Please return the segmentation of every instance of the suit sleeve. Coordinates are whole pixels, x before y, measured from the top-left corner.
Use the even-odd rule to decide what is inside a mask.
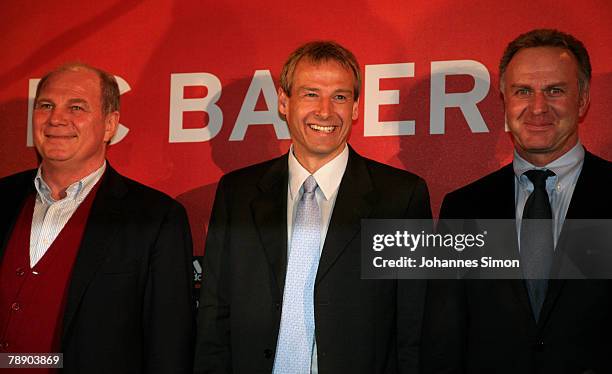
[[[426,285],[425,280],[400,280],[397,281],[397,343],[399,372],[409,374],[418,373],[419,368],[420,346],[420,341]],[[424,180],[419,178],[414,188],[409,201],[408,206],[403,218],[410,219],[422,219],[427,220],[432,218],[429,195],[427,186]]]
[[[230,317],[229,286],[226,276],[229,270],[228,261],[229,255],[226,249],[226,238],[228,234],[228,226],[229,222],[227,192],[225,187],[226,183],[223,177],[218,185],[210,221],[203,261],[202,284],[199,302],[198,321],[194,369],[195,373],[231,373],[230,328]]]
[[[162,221],[149,261],[149,270],[146,283],[143,313],[145,356],[145,373],[192,373],[192,364],[194,313],[192,293],[192,272],[191,268],[192,248],[191,236],[185,210],[179,203],[172,201],[171,205]]]
[[[468,317],[467,312],[467,300],[465,292],[465,280],[434,279],[427,282],[427,292],[423,322],[421,358],[421,374],[459,374],[464,372],[465,351],[466,351]],[[452,195],[447,195],[442,204],[440,219],[449,219],[462,217],[464,213],[461,200]]]

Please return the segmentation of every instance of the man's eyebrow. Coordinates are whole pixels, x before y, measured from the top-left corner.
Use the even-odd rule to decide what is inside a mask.
[[[559,82],[554,82],[545,86],[545,88],[561,87],[565,87],[569,85],[567,84],[569,83],[561,81]]]
[[[564,87],[568,86],[568,83],[563,81],[558,81],[560,82],[555,82],[545,85],[544,88],[560,87]],[[522,83],[518,82],[520,83],[515,83],[510,86],[510,87],[515,88],[533,88],[532,84],[526,83]]]
[[[336,90],[333,92],[338,93],[347,93],[352,94],[353,92],[353,90],[351,89],[347,89],[341,88]]]
[[[532,86],[530,84],[524,83],[515,83],[510,85],[511,88],[531,88]]]
[[[79,103],[84,104],[88,104],[88,101],[84,99],[78,98],[71,98],[73,99],[69,99],[68,102],[70,104],[75,104]]]
[[[53,103],[54,101],[48,98],[41,96],[39,96],[39,97],[35,99],[37,100],[34,102],[49,102]]]
[[[305,86],[300,86],[302,87],[298,87],[297,90],[311,91],[318,92],[322,89],[318,88],[317,88]],[[353,94],[353,90],[348,88],[339,88],[332,92],[337,93],[346,93]]]
[[[68,100],[68,104],[89,104],[87,100],[80,98],[73,98]],[[39,102],[44,102],[55,103],[55,101],[49,98],[42,96],[36,99],[37,104]]]
[[[310,87],[306,86],[302,86],[297,88],[298,90],[315,91],[320,91],[320,89],[318,88]]]

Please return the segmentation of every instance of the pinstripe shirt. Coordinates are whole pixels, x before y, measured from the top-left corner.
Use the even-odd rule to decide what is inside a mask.
[[[548,169],[555,173],[555,176],[549,177],[546,181],[546,188],[551,206],[553,217],[553,236],[555,248],[559,238],[570,202],[584,162],[585,153],[584,148],[579,141],[574,147],[562,156],[543,167],[537,167],[520,157],[516,151],[514,155],[513,166],[515,174],[515,192],[516,214],[516,223],[519,242],[520,244],[520,234],[523,212],[527,199],[534,189],[533,184],[524,173],[529,170],[534,169]]]
[[[102,176],[106,167],[106,160],[101,167],[92,173],[80,180],[72,184],[67,188],[65,197],[60,200],[54,200],[51,195],[51,191],[47,184],[42,177],[41,168],[39,166],[34,182],[37,193],[32,220],[30,239],[30,265],[32,269],[46,252],[57,237],[67,222],[82,202],[87,196]]]

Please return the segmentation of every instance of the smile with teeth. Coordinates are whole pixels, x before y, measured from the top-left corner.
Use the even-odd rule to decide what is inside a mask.
[[[333,132],[335,130],[336,126],[325,126],[313,124],[308,124],[309,128],[313,129],[313,130],[322,132],[329,133]]]

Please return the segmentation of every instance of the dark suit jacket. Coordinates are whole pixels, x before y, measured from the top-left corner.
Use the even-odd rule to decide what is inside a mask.
[[[341,182],[321,256],[315,284],[315,328],[319,373],[392,373],[417,371],[418,347],[424,297],[424,283],[389,280],[360,280],[360,219],[365,218],[427,218],[431,216],[428,192],[424,181],[412,174],[361,157],[351,149],[346,171]],[[227,174],[219,183],[207,239],[198,320],[198,334],[196,348],[195,371],[199,373],[271,373],[278,336],[287,260],[287,208],[288,160],[286,156]]]
[[[423,331],[423,373],[612,373],[612,282],[605,280],[549,280],[549,288],[538,324],[533,317],[527,292],[523,280],[465,280],[461,281],[433,281],[429,284]],[[511,164],[498,171],[447,195],[442,205],[440,218],[515,218],[514,172]],[[566,219],[587,218],[612,218],[612,164],[587,152],[582,170],[573,194]],[[559,240],[564,237],[567,228],[565,225]],[[555,256],[560,254],[559,247],[555,252]]]
[[[121,176],[108,165],[93,203],[83,238],[72,273],[63,320],[62,349],[64,356],[64,373],[189,373],[192,365],[192,331],[193,327],[191,289],[191,238],[184,208],[168,196]],[[0,180],[0,257],[4,251],[14,223],[26,196],[35,193],[34,185],[35,169]]]

